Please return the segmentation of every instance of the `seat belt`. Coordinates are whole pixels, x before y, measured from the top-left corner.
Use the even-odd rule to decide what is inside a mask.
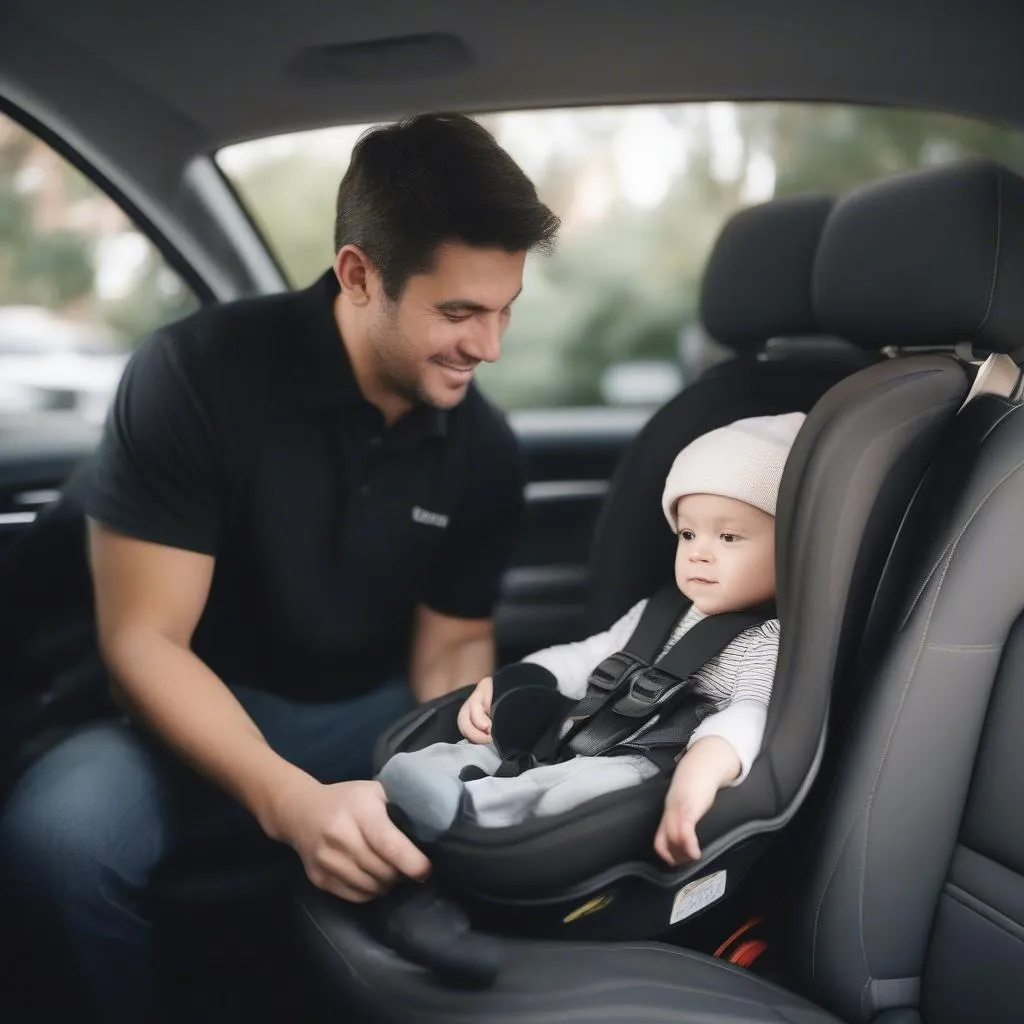
[[[563,740],[562,747],[570,755],[599,756],[636,739],[640,730],[648,731],[655,723],[667,724],[669,719],[685,709],[694,720],[691,732],[699,712],[709,701],[695,692],[692,677],[742,633],[774,616],[774,607],[766,605],[751,609],[710,615],[696,623],[664,656],[654,660],[681,616],[678,612],[672,623],[653,646],[649,643],[658,635],[654,628],[642,630],[644,615],[626,650],[606,660],[594,675],[600,677],[595,688],[601,695],[600,704],[584,718],[579,707],[571,715],[577,722]],[[600,672],[613,659],[621,659],[624,653],[633,661],[620,676],[616,684],[608,686],[610,671]],[[658,627],[664,624],[666,602],[656,610]],[[642,654],[640,643],[633,643],[638,634],[643,641]]]
[[[612,654],[596,667],[588,680],[586,694],[573,709],[569,720],[579,723],[590,718],[616,694],[628,673],[643,665],[650,666],[669,639],[673,630],[692,603],[672,583],[662,588],[648,601],[633,632],[621,651]]]
[[[511,777],[540,764],[562,761],[578,755],[597,756],[618,752],[625,746],[647,754],[648,733],[658,754],[650,757],[659,765],[684,745],[710,701],[695,691],[691,676],[725,649],[740,633],[775,616],[774,605],[708,616],[693,626],[662,658],[658,656],[691,603],[673,584],[658,591],[648,603],[624,649],[605,659],[592,673],[586,694],[563,718],[566,698],[531,685],[509,692],[494,705],[491,735],[504,761],[495,775]]]

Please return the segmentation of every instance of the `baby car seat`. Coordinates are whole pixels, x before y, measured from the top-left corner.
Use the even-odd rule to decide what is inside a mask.
[[[793,633],[840,612],[851,623],[874,597],[867,581],[880,559],[816,543],[825,529],[841,540],[868,506],[883,521],[906,492],[917,487],[918,469],[940,433],[939,450],[888,557],[878,647],[862,651],[848,743],[831,745],[841,767],[824,811],[826,844],[805,852],[814,865],[812,890],[798,924],[794,950],[808,991],[837,1017],[780,988],[702,955],[666,946],[507,942],[508,970],[497,990],[483,997],[445,991],[380,949],[353,920],[351,907],[311,889],[302,898],[314,945],[335,985],[376,1020],[415,1022],[450,1020],[606,1020],[885,1021],[1017,1020],[1023,992],[1013,910],[1013,867],[1021,846],[1012,810],[1014,766],[1019,764],[1020,688],[1012,685],[1019,662],[1010,643],[1019,634],[1020,560],[1012,543],[1021,488],[1021,430],[1014,402],[982,394],[950,424],[944,388],[960,371],[952,360],[911,357],[859,375],[827,396],[792,455],[780,502],[780,564],[786,566],[796,544],[812,541],[791,564],[825,605],[816,612],[794,593],[792,573],[779,595],[784,627],[779,679],[784,707],[773,701],[763,757],[782,794],[805,754],[776,748],[780,735],[796,740],[820,705],[790,703],[790,692],[809,678],[793,654],[800,651],[816,664],[824,647],[853,647],[852,633],[830,629],[806,646]],[[1014,282],[1024,264],[1024,180],[988,163],[929,170],[861,189],[840,204],[822,242],[815,293],[830,328],[888,336],[894,344],[950,345],[963,340],[996,352],[1016,352],[1024,335],[1024,308]],[[723,793],[708,821],[708,861],[719,854],[739,790]],[[878,413],[917,395],[921,384],[934,389],[935,405],[879,423]],[[853,650],[846,650],[837,686],[852,683]],[[878,453],[894,443],[904,451],[894,459]],[[846,577],[851,591],[823,587]],[[819,456],[830,451],[840,462],[829,464]],[[844,485],[851,470],[861,486]],[[815,527],[814,513],[832,513]]]
[[[813,780],[822,755],[830,697],[859,641],[875,588],[902,517],[953,416],[965,399],[971,381],[968,368],[952,356],[930,355],[895,359],[874,365],[840,382],[813,408],[795,444],[782,480],[777,521],[777,605],[782,631],[776,683],[762,750],[743,786],[722,791],[698,830],[705,856],[696,863],[668,870],[651,849],[668,782],[661,776],[632,789],[602,796],[563,814],[498,829],[460,823],[424,848],[434,866],[434,876],[443,891],[455,892],[483,927],[508,933],[583,938],[643,938],[659,935],[730,893],[771,836],[795,814]],[[419,707],[382,737],[377,754],[379,765],[395,752],[458,739],[456,716],[467,689]],[[859,241],[858,218],[847,213],[863,200],[855,193],[827,223],[818,252],[818,275],[828,275],[839,254]],[[652,419],[626,462],[639,462],[645,450],[673,453],[689,441],[671,416]],[[620,477],[609,501],[658,510],[662,473],[640,494]],[[621,521],[614,543],[641,556],[654,549],[642,531]],[[656,552],[663,572],[671,572],[672,533],[660,522],[667,552]],[[841,313],[845,299],[840,283],[825,292]],[[828,306],[822,311],[841,334],[842,319]],[[652,562],[641,567],[653,577]]]

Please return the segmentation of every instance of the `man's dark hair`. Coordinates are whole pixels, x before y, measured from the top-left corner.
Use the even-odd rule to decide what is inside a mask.
[[[386,295],[392,300],[399,298],[409,276],[430,271],[438,247],[446,241],[513,252],[533,250],[551,251],[560,221],[538,198],[535,187],[521,169],[482,126],[464,115],[432,114],[411,117],[394,124],[372,128],[359,139],[338,192],[335,231],[335,253],[348,243],[361,247],[381,276]]]

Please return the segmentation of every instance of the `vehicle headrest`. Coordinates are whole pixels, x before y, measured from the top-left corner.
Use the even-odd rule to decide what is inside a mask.
[[[1024,179],[991,161],[972,161],[907,173],[862,187],[838,201],[823,230],[813,277],[814,305],[822,327],[866,347],[899,346],[945,346],[970,341],[979,349],[1008,353],[1024,347]]]
[[[743,353],[758,349],[773,336],[817,335],[821,333],[813,309],[811,285],[813,267],[820,234],[835,201],[822,194],[777,199],[741,210],[726,222],[713,248],[704,273],[700,299],[700,317],[707,331],[720,343]]]

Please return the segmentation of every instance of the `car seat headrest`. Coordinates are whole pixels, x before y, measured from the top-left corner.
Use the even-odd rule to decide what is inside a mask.
[[[862,187],[837,202],[823,230],[813,276],[814,306],[822,327],[864,346],[950,346],[969,341],[978,349],[1012,353],[1024,345],[1024,179],[991,161],[972,161],[907,173]]]
[[[704,273],[700,299],[700,317],[707,331],[721,344],[746,354],[761,348],[770,337],[821,334],[813,309],[811,285],[813,267],[820,234],[835,201],[824,194],[777,199],[741,210],[726,222],[713,248]]]

